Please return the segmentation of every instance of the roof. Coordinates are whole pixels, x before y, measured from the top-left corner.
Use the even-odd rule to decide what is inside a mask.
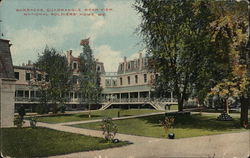
[[[0,78],[15,78],[14,76],[14,72],[12,60],[10,49],[11,44],[10,46],[9,41],[10,40],[0,39]]]

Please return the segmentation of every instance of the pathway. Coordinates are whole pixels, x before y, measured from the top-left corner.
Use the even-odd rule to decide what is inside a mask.
[[[127,116],[117,117],[113,117],[112,120],[121,120],[125,119],[136,118],[148,116],[163,114],[167,113],[164,111],[165,112],[160,112],[150,113],[135,115]],[[94,120],[89,120],[79,121],[69,122],[59,123],[57,124],[64,125],[71,125],[76,124],[87,123],[100,122],[103,120],[101,119],[96,119]],[[169,112],[174,112],[175,110],[171,111]]]
[[[73,153],[65,155],[52,156],[52,158],[145,158],[160,157],[165,158],[169,157],[174,158],[181,157],[210,158],[246,158],[250,153],[250,133],[248,130],[247,132],[233,133],[216,135],[196,137],[191,138],[177,139],[172,140],[168,139],[145,137],[141,136],[137,136],[122,134],[117,134],[117,138],[121,140],[126,140],[132,142],[133,144],[127,146],[109,149],[84,152]],[[87,121],[78,121],[76,122],[70,122],[66,123],[54,124],[43,123],[39,122],[38,125],[39,126],[45,127],[57,130],[75,133],[93,136],[99,137],[103,137],[101,131],[86,129],[79,128],[68,126],[64,126],[67,125],[81,123],[87,123]],[[123,119],[121,118],[113,118],[116,119]],[[98,121],[96,120],[89,120],[92,121]],[[130,119],[133,116],[129,116]]]

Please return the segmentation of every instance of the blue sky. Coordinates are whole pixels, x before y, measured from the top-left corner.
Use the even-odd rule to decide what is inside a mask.
[[[139,44],[141,40],[135,32],[135,30],[140,23],[140,17],[132,6],[135,0],[42,0],[3,0],[0,6],[0,20],[2,18],[1,31],[4,35],[4,38],[9,39],[13,45],[12,45],[11,49],[13,61],[15,65],[19,65],[25,63],[29,60],[36,61],[38,53],[43,51],[46,44],[50,47],[53,47],[65,53],[68,50],[73,50],[73,55],[78,56],[81,51],[81,48],[79,44],[80,40],[85,38],[90,37],[90,44],[93,50],[95,57],[104,63],[106,71],[116,71],[117,69],[118,63],[122,61],[124,56],[131,58],[136,58],[141,50],[143,50],[143,46]],[[62,9],[75,9],[79,8],[82,10],[86,8],[96,8],[100,9],[105,8],[111,8],[112,11],[105,12],[107,16],[77,16],[73,17],[61,16],[24,16],[22,12],[17,12],[16,9],[34,9],[32,8],[41,9]]]

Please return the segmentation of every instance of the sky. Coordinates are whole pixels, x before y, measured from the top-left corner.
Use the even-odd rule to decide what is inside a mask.
[[[2,38],[10,40],[12,57],[14,65],[20,65],[30,60],[33,62],[37,61],[38,54],[42,52],[46,45],[55,48],[65,54],[67,50],[73,50],[73,56],[78,56],[82,49],[80,45],[81,40],[90,37],[90,45],[93,51],[95,58],[104,63],[104,65],[106,72],[112,72],[117,71],[119,62],[123,62],[123,57],[125,56],[131,59],[137,58],[139,52],[143,52],[145,54],[142,41],[136,31],[141,21],[140,17],[132,6],[134,4],[134,0],[42,0],[4,0],[0,5],[0,19],[2,20],[0,30],[4,35]],[[70,11],[70,13],[76,13],[78,16],[52,16],[51,13],[67,13],[67,11],[54,11],[56,12],[47,11],[47,9],[78,9],[79,7],[80,11]],[[93,13],[95,16],[79,16],[80,13],[84,14]],[[85,9],[98,9],[98,11],[85,11]],[[48,15],[30,15],[32,14],[41,13]],[[33,9],[43,9],[45,11],[34,11]],[[105,13],[105,16],[98,16],[98,13]],[[32,9],[31,11],[21,11],[24,9]],[[100,9],[107,9],[110,11],[103,11]]]

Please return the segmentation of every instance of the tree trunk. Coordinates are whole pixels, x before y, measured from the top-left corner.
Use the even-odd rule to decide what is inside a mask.
[[[249,105],[247,104],[250,104],[249,98],[245,98],[244,96],[240,98],[241,108],[240,124],[241,126],[246,128],[248,125],[248,107]]]
[[[228,100],[229,99],[226,99],[223,101],[224,105],[224,112],[228,114],[229,114]]]
[[[184,102],[183,97],[179,97],[181,98],[178,98],[178,111],[180,111],[178,112],[183,111],[183,104]]]
[[[88,106],[89,110],[89,118],[91,118],[91,108],[89,107],[91,107],[89,102]]]

